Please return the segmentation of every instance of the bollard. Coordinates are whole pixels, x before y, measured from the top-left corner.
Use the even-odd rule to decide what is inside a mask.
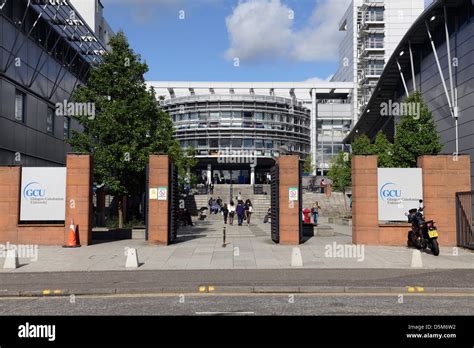
[[[226,228],[224,225],[223,230],[223,242],[222,247],[226,247]]]

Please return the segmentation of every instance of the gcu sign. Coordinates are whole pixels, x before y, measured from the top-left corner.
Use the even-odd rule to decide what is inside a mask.
[[[385,221],[395,221],[406,222],[408,218],[403,214],[410,209],[418,207],[418,200],[423,198],[422,183],[422,170],[419,168],[378,168],[378,220]]]
[[[401,190],[397,189],[397,185],[393,182],[389,182],[382,185],[382,187],[379,192],[381,199],[386,200],[388,199],[386,198],[400,198],[401,196]]]

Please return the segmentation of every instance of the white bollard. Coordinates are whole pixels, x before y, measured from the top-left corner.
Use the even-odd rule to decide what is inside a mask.
[[[413,268],[421,268],[423,267],[422,256],[420,251],[418,250],[414,250],[412,255],[411,266]]]
[[[17,250],[7,250],[6,258],[5,261],[3,269],[15,269],[19,267],[19,263]]]
[[[128,250],[127,248],[127,256],[125,268],[138,268],[139,266],[137,250],[133,248],[129,248]]]
[[[303,262],[301,252],[299,247],[294,247],[292,251],[291,264],[292,267],[301,267],[303,266]]]

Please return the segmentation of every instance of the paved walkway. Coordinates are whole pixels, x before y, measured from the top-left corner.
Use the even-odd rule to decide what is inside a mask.
[[[337,233],[332,237],[312,237],[299,247],[274,244],[270,238],[270,224],[264,224],[260,221],[254,220],[251,226],[226,226],[227,242],[226,246],[222,248],[222,234],[223,222],[212,217],[211,221],[199,222],[194,226],[180,229],[177,243],[167,246],[150,246],[143,240],[132,239],[110,242],[103,242],[89,246],[75,249],[67,249],[51,246],[40,246],[38,252],[38,260],[20,259],[21,267],[15,270],[5,270],[0,267],[0,272],[47,272],[72,271],[125,270],[126,248],[136,248],[141,265],[138,270],[188,269],[247,269],[328,268],[347,268],[351,269],[378,268],[402,269],[420,265],[419,259],[413,262],[414,249],[403,247],[365,246],[351,246],[351,226],[330,225]],[[441,255],[436,257],[428,253],[421,253],[421,269],[474,269],[474,253],[467,250],[441,246]]]

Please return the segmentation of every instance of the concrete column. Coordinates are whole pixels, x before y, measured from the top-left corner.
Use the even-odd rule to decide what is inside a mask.
[[[212,172],[212,166],[213,165],[209,164],[207,166],[207,176],[208,184],[211,184],[212,180],[212,176],[211,178]]]
[[[253,185],[255,184],[255,168],[252,164],[250,167],[250,184]]]

